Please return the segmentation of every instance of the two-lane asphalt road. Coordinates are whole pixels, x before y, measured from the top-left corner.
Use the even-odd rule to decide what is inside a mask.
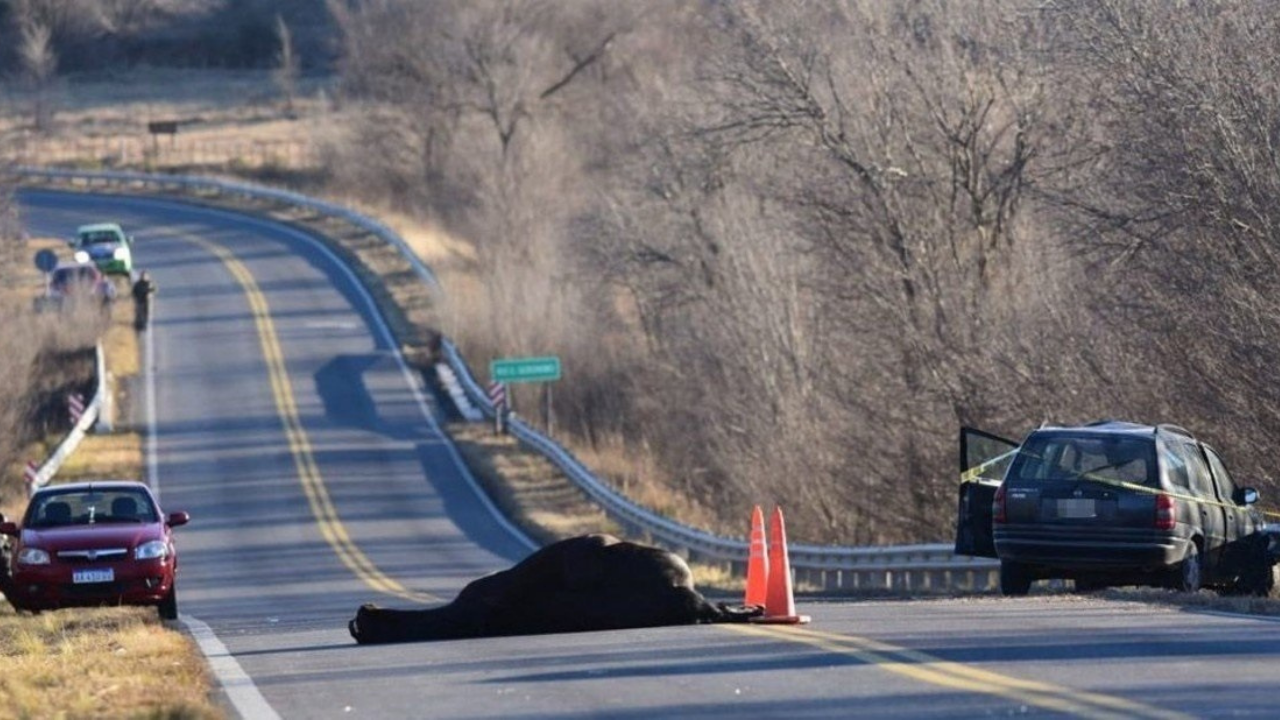
[[[159,287],[147,354],[151,390],[135,415],[150,428],[152,476],[166,510],[190,510],[193,522],[177,531],[181,555],[179,607],[184,623],[202,642],[224,684],[230,710],[246,717],[705,717],[974,717],[1028,714],[1094,717],[1273,716],[1273,671],[1280,659],[1280,623],[1072,597],[807,604],[815,623],[804,628],[692,627],[364,647],[352,643],[345,624],[362,601],[413,607],[451,598],[466,582],[527,555],[529,547],[483,500],[435,423],[435,402],[403,365],[363,289],[323,247],[298,231],[269,221],[167,201],[30,191],[21,195],[30,232],[66,236],[78,223],[116,219],[135,234],[137,263],[151,271]]]

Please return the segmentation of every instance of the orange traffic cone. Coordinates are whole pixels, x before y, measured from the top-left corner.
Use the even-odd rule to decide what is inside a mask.
[[[796,614],[795,609],[790,568],[785,535],[785,527],[781,508],[776,507],[771,518],[769,544],[769,579],[764,616],[752,618],[752,622],[775,624],[801,624],[811,622],[811,617]]]
[[[769,574],[769,564],[762,508],[758,505],[753,508],[751,519],[751,528],[749,538],[749,557],[747,571],[744,605],[765,606],[767,597],[767,586]]]

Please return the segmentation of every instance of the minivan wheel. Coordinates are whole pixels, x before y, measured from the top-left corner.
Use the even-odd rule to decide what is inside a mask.
[[[1031,575],[1027,567],[1016,562],[1002,559],[1000,569],[1000,589],[1003,596],[1025,596],[1029,591],[1032,580]]]
[[[1081,577],[1074,580],[1074,588],[1076,592],[1085,593],[1097,592],[1110,587],[1109,583],[1103,580],[1093,577]]]
[[[1177,568],[1174,585],[1175,590],[1188,593],[1194,593],[1200,591],[1202,578],[1202,561],[1198,547],[1192,544],[1186,556]]]

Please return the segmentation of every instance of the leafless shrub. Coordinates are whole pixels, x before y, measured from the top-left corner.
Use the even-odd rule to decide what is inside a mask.
[[[276,58],[276,66],[273,76],[276,84],[284,98],[286,115],[291,117],[295,114],[294,104],[297,93],[297,84],[300,71],[299,59],[294,48],[292,32],[281,15],[276,15],[276,35],[279,45]]]
[[[53,99],[51,95],[57,71],[57,56],[53,46],[53,31],[49,23],[40,19],[33,9],[23,13],[20,5],[16,14],[19,24],[20,42],[18,48],[22,83],[31,95],[33,126],[38,130],[47,131],[52,124],[54,113]]]
[[[67,430],[71,425],[66,409],[66,394],[71,391],[89,392],[93,375],[93,344],[103,328],[103,319],[98,308],[80,308],[62,314],[38,315],[18,300],[8,300],[3,310],[6,319],[5,332],[0,335],[0,468],[19,468],[25,460],[42,461],[40,457],[20,457],[19,453],[31,442]],[[20,474],[0,476],[0,504],[24,492]]]
[[[623,186],[615,199],[629,211],[613,213],[613,277],[634,293],[650,343],[679,375],[668,383],[668,442],[682,461],[714,468],[706,491],[739,518],[746,504],[773,499],[793,505],[808,531],[829,540],[876,541],[900,537],[905,518],[940,537],[949,525],[955,428],[960,424],[1011,425],[1053,403],[1060,378],[1090,381],[1089,365],[1060,362],[1058,337],[1078,319],[1058,307],[1070,280],[1054,276],[1053,258],[1066,259],[1036,227],[1027,189],[1056,171],[1058,132],[1045,112],[1039,36],[1009,27],[1001,4],[954,11],[945,4],[919,3],[908,8],[856,2],[823,13],[772,3],[736,7],[715,24],[730,29],[708,52],[674,115],[649,117],[668,139],[645,143],[645,160],[626,169],[649,177],[638,193]]]
[[[396,201],[424,210],[477,242],[477,264],[483,277],[503,279],[452,295],[441,315],[446,329],[477,357],[552,353],[589,359],[593,330],[586,318],[594,312],[582,294],[592,290],[572,280],[561,232],[581,210],[585,191],[584,154],[564,113],[574,113],[577,87],[594,83],[591,70],[606,61],[609,48],[625,20],[549,3],[490,2],[455,6],[384,2],[353,10],[334,2],[330,8],[345,36],[344,85],[349,98],[367,103],[367,112],[352,132],[352,140],[332,160],[336,184],[345,188],[375,188]],[[592,387],[586,361],[571,371]],[[523,407],[534,408],[534,397],[519,398]],[[560,402],[581,405],[569,393]]]
[[[15,195],[16,180],[7,161],[0,161],[0,283],[8,283],[12,281],[24,250],[23,233],[19,217],[18,206]]]
[[[1280,254],[1280,174],[1273,149],[1280,140],[1280,61],[1267,49],[1280,40],[1280,23],[1269,3],[1188,3],[1177,8],[1111,0],[1090,0],[1064,5],[1056,19],[1065,39],[1060,61],[1093,86],[1074,90],[1091,98],[1098,115],[1091,132],[1092,154],[1100,158],[1066,202],[1081,210],[1081,252],[1094,261],[1098,275],[1107,277],[1093,309],[1098,321],[1126,329],[1126,351],[1141,359],[1130,375],[1134,398],[1152,416],[1173,417],[1209,438],[1237,463],[1235,471],[1274,490],[1280,478],[1269,459],[1269,443],[1280,420],[1275,378],[1280,337]]]

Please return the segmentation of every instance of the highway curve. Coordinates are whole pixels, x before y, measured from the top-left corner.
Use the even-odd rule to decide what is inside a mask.
[[[179,585],[180,622],[200,641],[221,681],[229,713],[249,718],[404,717],[480,718],[825,717],[963,718],[1012,715],[1141,718],[1273,716],[1280,622],[1073,597],[800,603],[815,622],[804,628],[706,626],[364,647],[354,645],[344,626],[360,602],[419,607],[452,597],[469,579],[514,563],[530,546],[482,500],[435,421],[436,402],[403,366],[365,293],[329,253],[299,231],[265,220],[168,201],[27,191],[21,197],[30,232],[63,236],[85,221],[118,220],[137,235],[136,262],[153,272],[159,291],[135,420],[150,427],[150,476],[167,510],[190,510],[194,521],[178,531],[182,562]]]

